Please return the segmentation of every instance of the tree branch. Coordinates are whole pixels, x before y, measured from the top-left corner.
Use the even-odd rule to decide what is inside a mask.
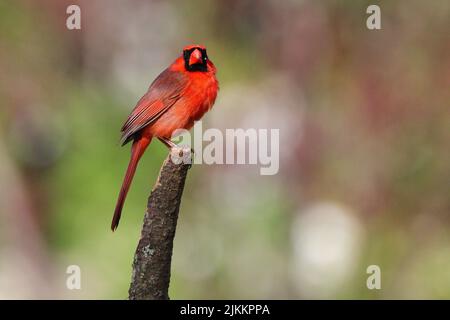
[[[175,233],[182,194],[188,170],[190,167],[189,161],[185,161],[180,164],[173,163],[172,159],[177,159],[180,155],[186,160],[191,158],[191,149],[186,149],[174,148],[166,159],[163,164],[157,181],[148,199],[147,211],[144,217],[143,227],[141,233],[141,237],[136,250],[133,263],[132,278],[129,290],[129,299],[133,300],[150,299],[154,300],[169,299],[168,293],[173,245],[173,241]]]

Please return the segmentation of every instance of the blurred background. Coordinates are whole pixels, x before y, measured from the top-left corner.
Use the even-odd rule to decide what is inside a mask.
[[[113,234],[109,228],[117,196],[129,158],[129,146],[119,147],[119,130],[131,110],[154,78],[180,54],[183,46],[192,43],[204,44],[217,68],[221,89],[213,110],[204,117],[203,128],[280,128],[280,173],[262,177],[256,165],[195,165],[188,174],[175,240],[170,293],[171,299],[198,299],[409,298],[450,298],[450,2],[445,0],[347,1],[267,0],[189,1],[0,1],[0,298],[126,299],[131,276],[131,262],[139,238],[147,199],[168,149],[155,140],[142,159],[127,200],[119,229]],[[366,7],[376,3],[381,7],[382,30],[366,29]],[[71,3],[81,6],[81,30],[66,29],[66,9]],[[67,266],[78,265],[81,269],[81,290],[66,289]],[[381,290],[367,290],[367,266],[378,265],[381,270]]]

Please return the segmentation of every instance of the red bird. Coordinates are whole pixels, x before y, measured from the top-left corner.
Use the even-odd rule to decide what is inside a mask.
[[[147,92],[138,102],[121,129],[122,135],[122,146],[133,140],[131,151],[131,157],[119,195],[111,225],[113,231],[117,228],[120,220],[122,208],[139,160],[154,136],[171,149],[175,145],[170,139],[175,129],[190,129],[196,121],[200,119],[214,104],[218,89],[218,82],[215,76],[216,70],[215,66],[208,58],[205,46],[191,45],[184,48],[182,55],[178,58],[153,81]]]

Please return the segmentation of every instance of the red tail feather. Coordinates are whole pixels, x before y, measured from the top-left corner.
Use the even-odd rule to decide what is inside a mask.
[[[115,231],[117,229],[121,215],[121,212],[131,183],[137,167],[137,165],[142,155],[147,147],[151,141],[151,138],[141,137],[133,142],[131,153],[131,157],[125,176],[119,195],[115,209],[114,215],[112,220],[111,227],[112,231]]]

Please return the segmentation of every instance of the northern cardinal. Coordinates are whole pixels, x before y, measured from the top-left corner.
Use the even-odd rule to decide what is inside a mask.
[[[216,70],[215,66],[208,58],[205,46],[191,45],[184,48],[182,55],[178,58],[153,81],[147,92],[138,102],[121,129],[122,135],[121,141],[123,146],[132,140],[131,157],[119,195],[111,225],[113,231],[117,228],[121,215],[122,208],[139,160],[154,136],[171,149],[175,145],[170,139],[175,129],[190,129],[196,121],[200,119],[214,104],[218,89],[218,82],[215,76]]]

